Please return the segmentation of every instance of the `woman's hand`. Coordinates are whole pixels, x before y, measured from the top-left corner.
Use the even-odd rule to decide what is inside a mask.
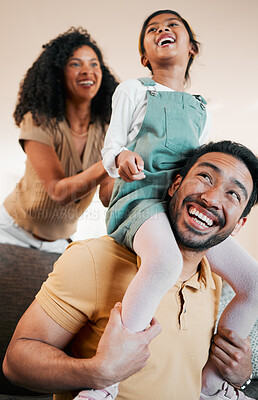
[[[116,158],[116,165],[118,169],[118,173],[123,180],[127,182],[132,182],[136,180],[141,180],[145,178],[145,175],[143,171],[144,167],[144,162],[141,156],[138,154],[128,150],[123,150]]]

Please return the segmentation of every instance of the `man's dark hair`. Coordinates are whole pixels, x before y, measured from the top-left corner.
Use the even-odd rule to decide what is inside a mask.
[[[253,189],[251,195],[247,204],[242,214],[241,218],[247,216],[254,205],[258,203],[258,159],[252,151],[243,145],[235,142],[229,141],[222,141],[218,142],[211,142],[205,145],[200,146],[196,149],[191,150],[185,154],[186,158],[185,164],[183,166],[178,172],[182,177],[184,179],[189,171],[196,162],[202,155],[213,152],[219,152],[231,155],[245,164],[249,171],[252,177],[253,183]]]

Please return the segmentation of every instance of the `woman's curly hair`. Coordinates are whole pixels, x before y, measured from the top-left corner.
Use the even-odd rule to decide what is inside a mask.
[[[42,119],[47,123],[53,118],[58,122],[62,121],[65,116],[65,101],[66,95],[63,80],[63,72],[68,60],[77,49],[85,45],[91,47],[95,52],[99,60],[102,72],[102,80],[100,88],[97,94],[93,99],[91,103],[91,117],[92,123],[98,117],[102,123],[109,123],[111,112],[111,99],[114,91],[118,83],[108,68],[104,63],[102,54],[96,43],[85,29],[72,27],[67,31],[43,46],[43,51],[27,72],[24,79],[21,83],[18,97],[18,101],[13,115],[16,123],[19,127],[24,116],[27,112],[31,113],[36,124],[39,125]]]

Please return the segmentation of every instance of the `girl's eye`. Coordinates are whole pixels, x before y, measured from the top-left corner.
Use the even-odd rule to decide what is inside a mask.
[[[152,27],[148,29],[147,33],[153,32],[157,31],[157,28]]]
[[[175,26],[178,26],[178,24],[173,22],[174,23],[170,23],[169,26],[169,27],[173,26],[171,27]]]

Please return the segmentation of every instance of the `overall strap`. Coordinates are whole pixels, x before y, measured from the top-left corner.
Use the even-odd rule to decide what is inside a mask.
[[[148,77],[144,77],[142,78],[138,78],[139,81],[145,86],[155,86],[156,84],[156,82],[152,79]]]
[[[138,79],[144,86],[148,87],[148,91],[150,94],[150,95],[155,97],[158,96],[158,92],[156,87],[156,83],[153,79],[146,77],[142,78],[138,78]]]
[[[202,109],[204,110],[206,109],[207,101],[200,95],[193,95],[193,97],[195,97],[198,102],[199,100]]]

